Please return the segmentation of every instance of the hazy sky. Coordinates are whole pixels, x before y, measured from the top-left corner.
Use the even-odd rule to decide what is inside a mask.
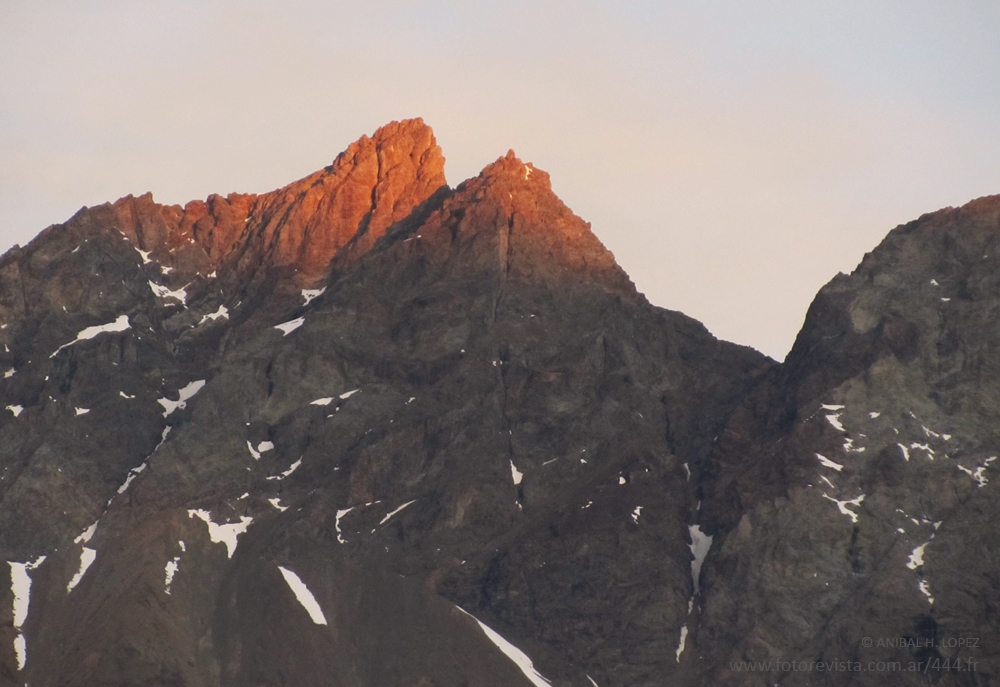
[[[817,290],[839,271],[849,271],[895,226],[930,211],[1000,191],[1000,3],[995,0],[679,1],[382,2],[161,0],[67,2],[0,0],[0,251],[71,215],[81,207],[151,190],[158,202],[181,203],[215,193],[268,191],[326,165],[352,141],[391,120],[419,116],[432,126],[448,160],[446,174],[453,187],[511,148],[522,158],[551,173],[555,190],[593,229],[652,302],[699,318],[715,334],[783,359]]]

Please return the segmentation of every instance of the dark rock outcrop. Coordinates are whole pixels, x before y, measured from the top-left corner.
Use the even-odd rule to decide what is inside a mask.
[[[991,269],[1000,203],[990,198],[898,228],[851,276],[841,275],[820,292],[788,361],[781,366],[752,350],[716,340],[694,319],[649,305],[584,222],[553,195],[547,175],[509,153],[453,190],[444,183],[443,160],[429,128],[415,120],[389,125],[352,145],[330,167],[270,194],[215,196],[180,207],[158,206],[148,195],[86,210],[0,258],[0,450],[0,548],[12,585],[0,584],[0,683],[41,685],[530,685],[634,687],[670,684],[884,684],[887,675],[741,673],[730,660],[897,660],[920,651],[862,647],[863,636],[981,636],[979,673],[938,673],[941,684],[981,684],[995,667],[996,540],[987,525],[995,507],[992,453],[998,405],[993,377],[995,269]],[[710,542],[699,591],[692,575],[692,548],[700,563]],[[916,684],[916,674],[891,677],[894,684]],[[505,639],[527,655],[512,661]]]

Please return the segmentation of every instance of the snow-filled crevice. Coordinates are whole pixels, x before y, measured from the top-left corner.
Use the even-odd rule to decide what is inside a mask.
[[[231,559],[237,547],[239,536],[244,533],[253,521],[251,517],[241,516],[239,522],[219,524],[213,522],[209,511],[192,509],[188,511],[189,517],[196,517],[205,522],[208,528],[210,540],[214,543],[225,543],[227,550],[227,557]]]
[[[43,555],[30,562],[21,562],[9,561],[11,579],[13,602],[12,612],[13,626],[17,633],[14,639],[14,648],[19,671],[23,670],[27,661],[27,647],[22,628],[27,618],[30,606],[31,579],[30,572],[34,570],[44,562],[47,557]]]
[[[313,622],[317,625],[327,625],[327,621],[320,605],[306,585],[297,574],[289,569],[279,565],[278,567],[288,586],[291,590],[299,603],[306,611]]]
[[[521,671],[530,682],[537,687],[552,687],[551,683],[535,669],[531,660],[526,654],[485,624],[464,610],[456,606],[460,611],[474,619],[484,633]]]

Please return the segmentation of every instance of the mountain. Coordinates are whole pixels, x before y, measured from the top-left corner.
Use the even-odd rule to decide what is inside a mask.
[[[649,304],[583,221],[553,195],[547,174],[509,153],[454,189],[446,186],[442,153],[424,122],[408,119],[363,137],[323,170],[269,194],[216,196],[181,207],[157,205],[149,195],[86,209],[0,258],[0,553],[0,674],[0,684],[403,687],[925,684],[982,685],[1000,673],[998,630],[997,437],[1000,198],[986,198],[900,226],[850,275],[839,275],[818,294],[789,358],[782,365],[746,347],[716,340],[698,321]],[[739,661],[920,662],[919,671],[760,669]],[[954,657],[973,660],[960,670],[940,665]]]

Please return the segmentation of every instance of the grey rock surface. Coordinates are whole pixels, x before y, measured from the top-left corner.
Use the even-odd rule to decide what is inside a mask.
[[[840,275],[819,293],[789,359],[781,365],[747,348],[717,340],[692,318],[649,305],[589,228],[553,195],[547,175],[509,153],[454,190],[445,185],[441,153],[424,122],[409,119],[362,138],[328,168],[272,193],[160,207],[147,195],[85,210],[0,260],[0,556],[10,564],[0,568],[0,685],[123,685],[552,686],[990,684],[998,670],[996,482],[1000,284],[1000,199],[984,199],[898,227],[851,275]],[[740,670],[738,661],[923,661],[955,657],[976,659],[977,669],[909,673]],[[699,577],[691,567],[699,533],[713,536]],[[913,639],[893,647],[863,645],[864,637]],[[977,648],[943,646],[958,637],[978,638]]]

